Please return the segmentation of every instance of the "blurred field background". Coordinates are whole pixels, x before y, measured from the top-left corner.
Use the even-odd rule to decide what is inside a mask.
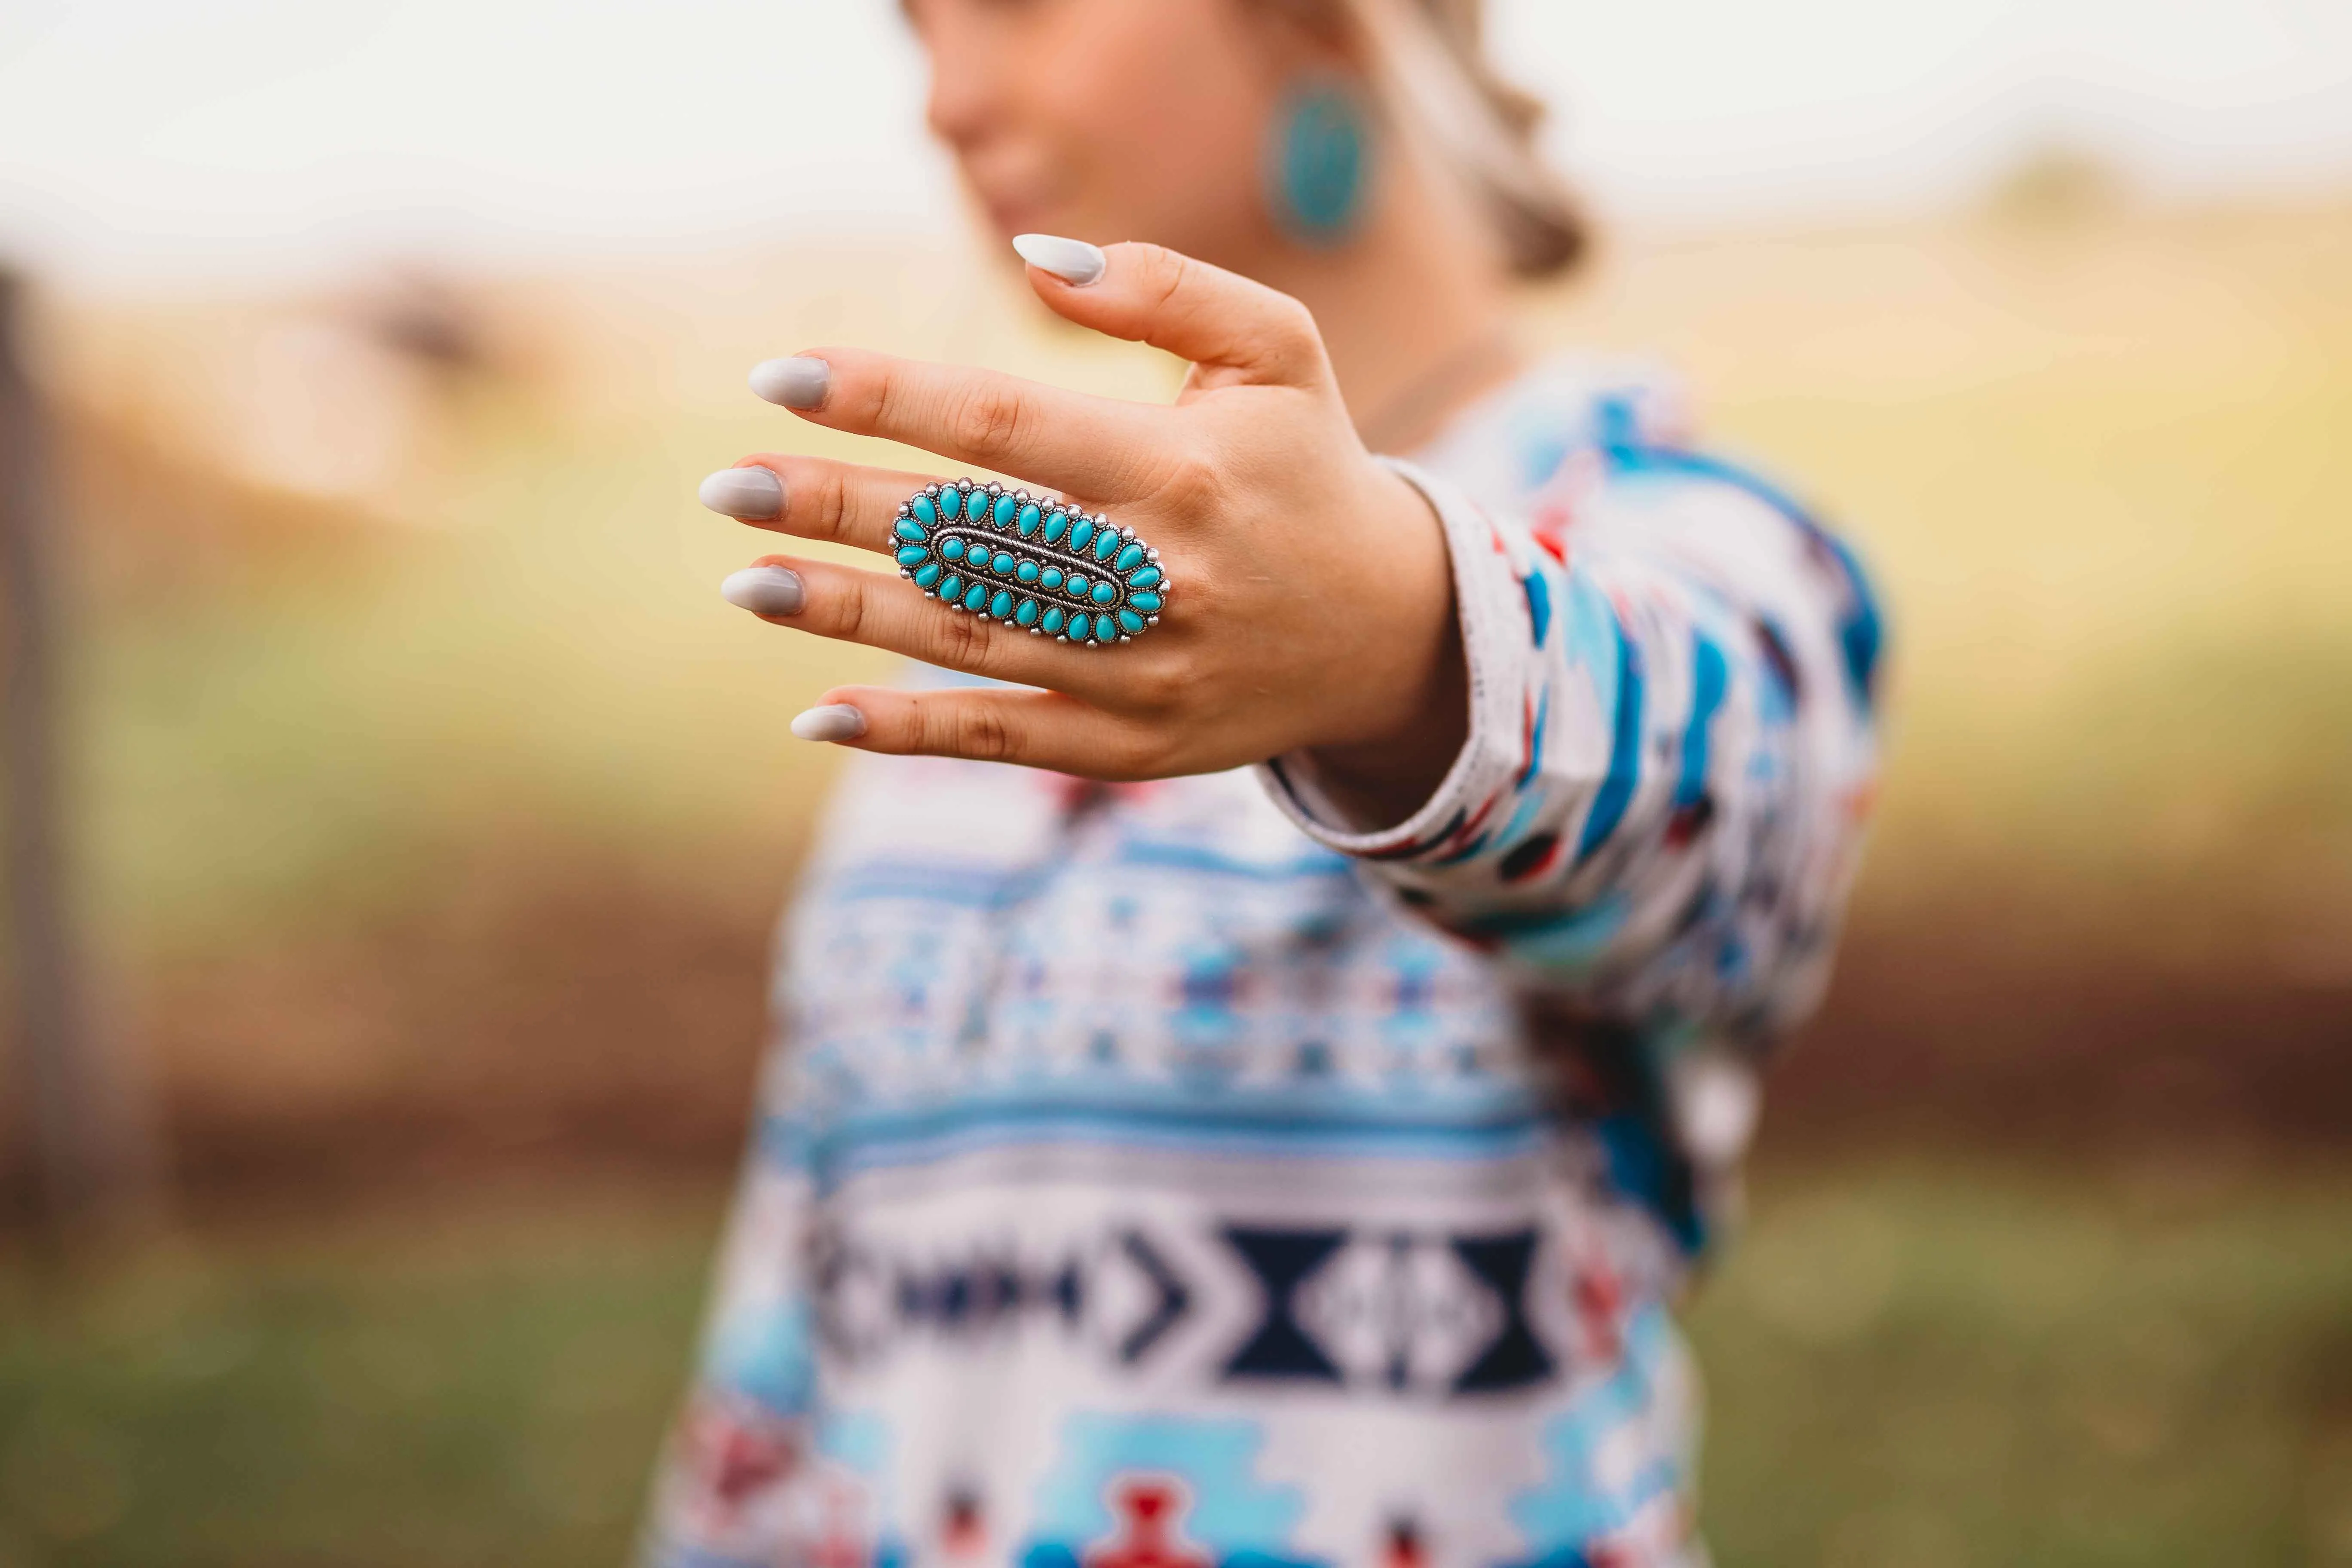
[[[763,447],[891,456],[796,424],[742,390],[752,360],[828,341],[1004,368],[1123,396],[1166,396],[1180,367],[1053,323],[950,225],[531,268],[390,264],[318,283],[89,289],[37,278],[24,346],[54,421],[50,459],[68,554],[72,849],[104,1033],[145,1076],[169,1159],[165,1211],[112,1247],[59,1260],[12,1215],[0,1242],[0,1566],[614,1562],[683,1370],[760,1043],[764,944],[832,762],[782,728],[815,692],[877,662],[750,622],[713,591],[766,540],[692,503],[699,476]],[[1713,440],[1780,473],[1853,531],[1894,605],[1896,715],[1882,814],[1833,996],[1775,1080],[1744,1236],[1694,1308],[1712,1394],[1706,1526],[1723,1564],[2352,1563],[2352,198],[2152,200],[2093,160],[2054,149],[1944,210],[1868,222],[1621,225],[1591,277],[1528,301],[1532,340],[1654,350],[1687,370]]]
[[[110,1026],[145,1048],[166,1115],[181,1222],[166,1243],[67,1279],[13,1267],[0,1290],[0,1510],[7,1563],[575,1562],[617,1552],[685,1352],[759,1036],[761,947],[830,760],[784,736],[782,719],[866,657],[744,624],[710,589],[763,541],[692,506],[690,482],[743,450],[813,440],[739,390],[746,358],[836,338],[1157,396],[1174,367],[1052,326],[961,251],[895,247],[480,285],[409,277],[294,301],[49,302],[45,340],[79,584],[75,734]],[[1898,722],[1882,820],[1834,997],[1776,1086],[1749,1237],[1698,1301],[1716,1396],[1711,1526],[1726,1563],[2352,1562],[2352,206],[2151,212],[2077,190],[2051,206],[2036,175],[1981,211],[1913,226],[1624,242],[1589,284],[1532,303],[1545,340],[1660,346],[1689,367],[1719,439],[1790,474],[1857,531],[1898,610]]]

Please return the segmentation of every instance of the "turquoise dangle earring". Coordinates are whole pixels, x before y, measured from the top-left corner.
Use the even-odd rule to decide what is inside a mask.
[[[1269,206],[1281,228],[1302,243],[1322,249],[1345,242],[1358,227],[1367,203],[1372,140],[1371,117],[1360,89],[1339,77],[1318,76],[1305,79],[1286,94],[1270,124],[1265,170]]]

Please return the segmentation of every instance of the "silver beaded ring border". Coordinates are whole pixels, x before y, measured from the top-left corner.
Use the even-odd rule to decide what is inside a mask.
[[[1056,497],[966,479],[928,485],[899,506],[893,525],[893,544],[899,574],[951,609],[1087,647],[1128,642],[1158,624],[1171,588],[1157,550],[1100,513],[1069,506]]]

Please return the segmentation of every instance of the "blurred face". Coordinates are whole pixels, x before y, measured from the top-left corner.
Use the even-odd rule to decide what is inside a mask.
[[[1276,239],[1261,192],[1262,153],[1268,124],[1286,81],[1317,60],[1313,44],[1248,0],[907,0],[906,10],[931,58],[929,124],[956,154],[964,178],[1001,237],[1037,230],[1096,241],[1150,240],[1239,269]]]

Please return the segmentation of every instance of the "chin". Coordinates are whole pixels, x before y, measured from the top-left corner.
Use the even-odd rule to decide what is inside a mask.
[[[991,198],[983,195],[979,202],[985,222],[999,241],[1007,245],[1013,237],[1026,233],[1043,233],[1092,239],[1084,216],[1066,202],[1031,198]]]
[[[1040,231],[1022,215],[990,209],[984,216],[985,228],[1000,248],[1008,248],[1012,239],[1019,234]]]
[[[1032,205],[991,205],[985,212],[988,226],[1000,243],[1007,244],[1017,236],[1027,232],[1062,234],[1067,231],[1055,226],[1057,216],[1051,208]]]

